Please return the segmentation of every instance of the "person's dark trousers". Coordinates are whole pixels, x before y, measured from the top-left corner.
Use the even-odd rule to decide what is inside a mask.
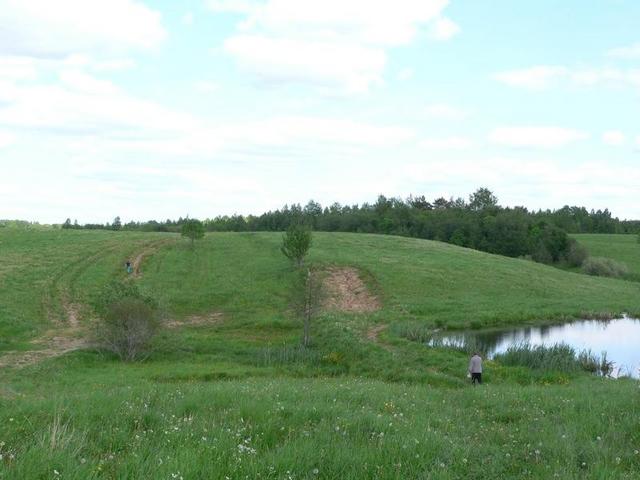
[[[480,373],[472,373],[472,384],[476,385],[476,381],[479,384],[483,383],[482,382],[482,374]]]

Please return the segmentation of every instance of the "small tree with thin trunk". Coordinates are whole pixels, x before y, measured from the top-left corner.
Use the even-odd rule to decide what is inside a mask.
[[[324,290],[321,278],[319,272],[315,272],[310,269],[298,271],[296,280],[294,286],[294,305],[297,317],[302,319],[303,325],[303,338],[302,343],[304,347],[309,347],[311,343],[311,326],[314,320],[321,313],[324,299]]]
[[[301,267],[304,261],[305,256],[307,255],[312,243],[312,234],[310,229],[302,225],[292,225],[284,235],[281,248],[282,253],[288,258],[295,263],[297,267]]]
[[[195,240],[202,239],[205,234],[204,227],[201,221],[194,219],[188,219],[183,223],[181,233],[182,236],[190,239],[191,243],[191,246],[193,249]]]

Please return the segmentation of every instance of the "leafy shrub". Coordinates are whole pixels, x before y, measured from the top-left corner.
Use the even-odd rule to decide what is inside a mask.
[[[611,259],[602,257],[591,257],[585,261],[582,268],[584,272],[590,275],[617,278],[622,277],[628,274],[628,269],[626,265]]]
[[[123,361],[135,361],[144,358],[148,353],[151,342],[161,326],[161,319],[156,302],[151,298],[140,293],[134,283],[114,283],[108,286],[96,303],[96,310],[100,316],[97,325],[97,342],[99,346],[114,353]]]
[[[536,262],[546,264],[553,264],[553,258],[544,244],[539,244],[531,254],[531,259]]]
[[[569,248],[566,259],[568,264],[573,267],[578,267],[582,266],[589,256],[587,249],[582,245],[573,239],[571,239]]]

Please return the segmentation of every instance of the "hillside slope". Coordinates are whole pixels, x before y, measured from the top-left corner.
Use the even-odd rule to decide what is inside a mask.
[[[485,362],[485,386],[475,389],[468,386],[465,374],[468,359],[464,353],[444,348],[432,348],[397,337],[390,326],[411,322],[427,325],[459,326],[530,321],[593,311],[639,310],[638,283],[587,277],[519,260],[497,257],[434,242],[372,235],[316,234],[309,264],[343,274],[332,276],[352,285],[340,285],[360,298],[378,299],[360,313],[331,308],[312,324],[312,349],[300,350],[301,324],[290,312],[291,266],[279,252],[280,234],[212,234],[192,248],[176,236],[109,232],[0,232],[0,331],[3,350],[24,350],[0,356],[0,479],[64,478],[71,479],[154,478],[270,479],[529,478],[634,478],[640,469],[640,416],[636,381],[612,381],[587,375],[532,370]],[[135,282],[160,300],[168,315],[168,327],[156,340],[148,360],[128,365],[85,344],[65,353],[41,341],[71,335],[80,340],[91,333],[91,299],[109,280],[126,278],[123,262],[130,257],[136,264]],[[2,361],[25,357],[25,350],[37,348],[50,352],[19,364]]]
[[[193,249],[174,235],[111,232],[25,231],[7,229],[0,232],[2,263],[0,269],[0,351],[25,347],[25,341],[65,321],[65,305],[86,306],[108,280],[124,277],[123,261],[143,255],[139,284],[162,301],[167,310],[175,317],[223,311],[245,321],[281,320],[288,308],[292,268],[279,251],[281,235],[272,233],[248,233],[210,234]],[[383,309],[378,315],[390,322],[412,319],[426,324],[458,328],[580,316],[585,312],[640,312],[640,286],[634,283],[579,275],[526,261],[496,256],[437,242],[377,235],[316,233],[309,261],[316,266],[354,266],[382,301]],[[84,317],[91,313],[83,308]]]
[[[384,316],[390,321],[412,319],[453,328],[513,323],[581,315],[590,312],[619,312],[640,311],[640,286],[634,283],[575,274],[527,261],[492,255],[443,243],[400,237],[358,234],[316,233],[309,260],[315,266],[352,266],[358,269],[370,286],[382,299]],[[271,233],[227,234],[210,234],[193,252],[178,244],[160,251],[148,261],[148,273],[141,282],[152,291],[160,292],[171,309],[178,314],[212,309],[233,312],[243,316],[256,312],[277,316],[286,310],[287,295],[286,284],[291,268],[279,251],[281,235]]]

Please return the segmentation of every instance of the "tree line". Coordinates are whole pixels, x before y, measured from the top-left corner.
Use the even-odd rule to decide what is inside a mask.
[[[640,233],[640,221],[623,221],[613,217],[609,209],[589,211],[583,207],[564,207],[558,210],[529,211],[526,207],[501,207],[493,192],[481,187],[466,199],[460,198],[438,198],[431,201],[422,196],[410,196],[406,199],[390,198],[380,195],[375,203],[349,206],[335,203],[327,207],[310,200],[304,207],[295,204],[254,216],[220,216],[202,221],[204,231],[285,231],[293,225],[303,224],[316,231],[392,234],[441,241],[479,250],[514,257],[526,256],[543,263],[565,262],[580,265],[584,254],[568,235],[572,233]],[[179,232],[193,219],[183,218],[176,220],[122,223],[117,216],[111,224],[99,224],[79,225],[68,218],[61,228],[74,228]]]

